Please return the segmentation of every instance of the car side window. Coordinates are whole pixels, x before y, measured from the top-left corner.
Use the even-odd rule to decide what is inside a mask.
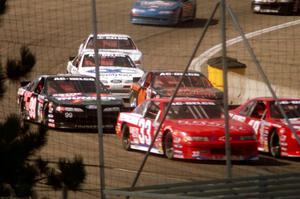
[[[79,63],[81,56],[76,56],[72,64],[76,67],[78,68]]]
[[[144,82],[143,82],[142,86],[146,88],[149,87],[152,79],[152,75],[153,77],[152,73],[148,73],[147,77],[146,77]]]
[[[241,109],[242,110],[238,113],[241,115],[248,116],[250,115],[252,111],[254,106],[256,103],[257,102],[253,101],[248,104],[248,105]]]
[[[145,118],[154,119],[155,119],[159,111],[159,104],[154,102],[151,102],[145,114]]]
[[[133,110],[133,112],[138,114],[143,115],[143,113],[144,113],[146,109],[149,104],[149,101],[145,101],[145,102],[141,104]]]
[[[264,102],[262,101],[258,101],[254,107],[252,113],[251,112],[251,117],[257,118],[259,119],[263,118],[263,117],[265,114],[266,110],[266,106]]]
[[[137,83],[140,85],[143,85],[144,82],[148,73],[144,73],[144,75],[139,79]]]
[[[42,78],[38,83],[34,91],[35,93],[40,94],[42,91],[44,87],[44,78]]]

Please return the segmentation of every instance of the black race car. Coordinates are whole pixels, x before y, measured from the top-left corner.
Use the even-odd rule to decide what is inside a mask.
[[[22,121],[29,121],[42,124],[51,128],[85,129],[97,129],[97,111],[95,78],[83,76],[65,75],[42,75],[30,82],[22,82],[21,86],[18,90],[18,103]],[[123,105],[123,101],[115,98],[110,94],[110,92],[101,85],[101,95],[103,130],[113,130],[115,126],[117,116]]]

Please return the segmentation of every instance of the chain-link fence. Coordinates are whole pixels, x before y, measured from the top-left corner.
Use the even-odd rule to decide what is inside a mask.
[[[66,73],[69,57],[77,55],[79,46],[88,35],[92,33],[92,14],[91,1],[69,0],[62,1],[56,0],[47,1],[27,0],[12,0],[8,2],[8,11],[1,17],[0,36],[0,48],[1,62],[4,67],[8,58],[19,58],[19,48],[26,44],[35,55],[37,60],[35,67],[27,79],[30,80],[41,74],[49,74]],[[130,35],[143,54],[142,67],[146,71],[159,69],[172,70],[184,70],[192,54],[217,1],[196,0],[197,4],[196,20],[185,22],[175,26],[137,25],[131,24],[129,14],[133,4],[133,0],[121,0],[101,1],[96,1],[98,33],[117,33]],[[299,89],[300,40],[299,29],[300,19],[298,15],[270,14],[256,14],[251,11],[251,1],[228,0],[227,3],[238,17],[239,23],[246,35],[262,67],[277,95],[281,97],[300,97]],[[41,150],[40,154],[51,162],[57,162],[59,157],[72,157],[77,154],[83,156],[85,166],[87,170],[87,178],[81,190],[69,194],[69,198],[100,198],[100,192],[99,153],[97,133],[48,130],[48,145]],[[178,183],[223,179],[228,175],[225,161],[197,161],[171,160],[159,155],[150,155],[136,186]],[[229,15],[227,15],[227,56],[235,59],[246,66],[237,72],[229,68],[228,80],[229,104],[240,104],[250,98],[271,95],[246,48]],[[126,151],[122,149],[121,142],[114,134],[104,134],[104,161],[105,187],[110,188],[130,187],[146,153],[135,151]],[[265,154],[261,154],[259,160],[251,162],[233,162],[231,169],[233,177],[246,177],[284,173],[297,171],[300,165],[297,160],[285,159],[274,159]],[[215,66],[208,64],[208,60],[222,55],[221,36],[221,20],[219,9],[210,24],[203,40],[197,51],[190,68],[202,72],[209,77]],[[10,114],[18,112],[16,93],[19,85],[13,82],[7,82],[7,91],[4,98],[1,102],[1,122]],[[62,194],[44,184],[40,184],[36,187],[39,197],[58,198]],[[210,79],[217,84],[222,76],[217,76],[217,80]]]

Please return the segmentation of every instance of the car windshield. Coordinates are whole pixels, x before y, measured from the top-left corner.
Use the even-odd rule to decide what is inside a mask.
[[[96,93],[96,89],[95,82],[93,79],[85,78],[66,78],[61,77],[57,78],[53,78],[48,80],[46,86],[47,93],[50,95],[56,94],[73,93]]]
[[[129,57],[121,56],[99,56],[99,66],[110,66],[127,67],[134,67],[134,66],[129,59]],[[83,59],[83,63],[82,66],[85,67],[95,67],[95,60],[93,56],[89,55],[85,55]]]
[[[162,74],[162,73],[154,77],[153,84],[153,88],[157,89],[164,88],[175,88],[176,86],[179,82],[182,75],[166,74]],[[183,87],[192,87],[211,88],[212,86],[211,84],[205,76],[196,73],[194,74],[192,73],[187,76],[184,76],[183,81],[181,85]]]
[[[214,119],[221,118],[223,115],[223,111],[221,107],[212,102],[188,102],[184,103],[180,102],[174,102],[176,103],[172,103],[172,105],[167,115],[167,119]]]
[[[97,41],[97,45],[99,49],[119,49],[132,50],[136,49],[136,48],[132,40],[126,37],[106,37],[104,38],[98,38]],[[91,38],[88,43],[86,48],[90,49],[94,49],[93,38]]]
[[[300,118],[300,101],[294,100],[292,101],[281,101],[279,102],[285,113],[288,118]],[[272,102],[270,106],[270,113],[272,118],[279,118],[283,119],[284,117],[280,112],[278,104],[276,102]]]

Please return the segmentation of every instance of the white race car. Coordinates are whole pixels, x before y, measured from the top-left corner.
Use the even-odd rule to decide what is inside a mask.
[[[125,103],[129,98],[129,94],[131,85],[134,81],[138,81],[144,73],[144,71],[135,65],[129,56],[123,53],[103,52],[99,52],[99,64],[100,80],[114,95],[124,99]],[[94,50],[85,50],[67,63],[67,72],[73,74],[77,74],[91,76],[95,77],[96,75],[94,54]]]
[[[99,51],[107,51],[118,52],[122,52],[128,55],[132,59],[135,64],[135,65],[140,66],[142,63],[142,52],[138,49],[136,45],[130,36],[123,34],[115,34],[109,33],[111,34],[97,34],[97,43]],[[94,36],[95,35],[91,34],[83,41],[84,42],[80,45],[78,54],[87,49],[93,49],[94,47],[93,42],[93,38]]]

